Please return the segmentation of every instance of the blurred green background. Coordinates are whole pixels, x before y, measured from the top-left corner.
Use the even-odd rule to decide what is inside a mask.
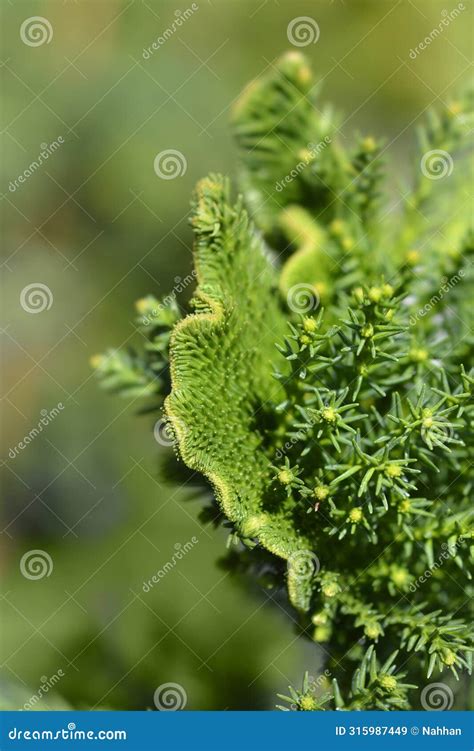
[[[133,301],[146,294],[164,295],[192,269],[191,240],[187,219],[189,196],[196,181],[210,170],[236,175],[236,157],[228,126],[230,110],[242,87],[288,49],[287,25],[296,16],[311,16],[320,25],[319,41],[304,48],[323,84],[323,96],[343,112],[342,137],[349,137],[355,130],[387,136],[389,162],[407,170],[416,126],[429,104],[447,100],[467,78],[471,51],[469,6],[414,60],[409,54],[453,8],[443,0],[299,2],[295,0],[200,0],[198,9],[146,60],[142,53],[192,4],[146,0],[53,0],[2,2],[2,91],[3,419],[2,598],[1,650],[3,702],[21,707],[46,680],[61,671],[59,682],[35,706],[46,709],[63,700],[78,708],[152,709],[155,689],[166,682],[180,683],[188,696],[187,709],[272,709],[276,692],[300,681],[304,668],[317,672],[318,651],[297,637],[291,619],[281,606],[219,568],[215,562],[225,552],[226,532],[203,526],[197,518],[203,500],[191,483],[179,488],[160,474],[160,447],[153,438],[153,418],[135,416],[136,406],[101,394],[87,361],[95,352],[136,341]],[[166,149],[180,150],[188,164],[184,174],[172,180],[159,179],[153,168],[155,155]],[[19,304],[22,289],[37,282],[48,286],[53,299],[50,309],[31,315]],[[35,581],[20,572],[21,556],[35,548],[47,552],[53,563],[51,574]],[[34,16],[46,18],[54,33],[49,42],[33,47],[21,41],[22,22]],[[198,541],[178,565],[146,594],[141,587],[194,535]],[[14,191],[9,186],[39,154],[42,146],[60,138],[65,142]],[[65,406],[35,440],[11,458],[11,450],[58,402]]]

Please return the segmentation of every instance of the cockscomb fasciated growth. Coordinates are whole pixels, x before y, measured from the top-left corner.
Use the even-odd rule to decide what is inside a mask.
[[[114,355],[110,361],[95,363],[107,387],[137,396],[164,396],[164,411],[176,435],[180,460],[207,479],[233,543],[228,565],[258,579],[271,578],[273,592],[285,590],[298,618],[299,632],[325,648],[324,681],[304,679],[302,690],[291,689],[286,701],[297,711],[332,709],[406,709],[420,706],[420,690],[431,676],[452,686],[458,707],[463,706],[465,676],[471,671],[473,642],[468,606],[472,592],[472,508],[469,500],[474,484],[471,451],[474,424],[472,307],[474,235],[464,192],[472,162],[467,143],[472,127],[472,95],[462,95],[455,106],[431,116],[420,135],[411,190],[405,190],[397,213],[383,206],[386,175],[378,140],[364,135],[348,148],[338,137],[338,121],[331,109],[311,102],[319,93],[305,59],[292,52],[246,90],[233,111],[233,127],[241,160],[242,197],[233,198],[229,180],[213,174],[198,183],[191,211],[197,286],[187,316],[148,297],[139,302],[138,334],[144,338],[142,355]],[[427,158],[434,149],[446,152],[456,168],[441,179],[432,179]]]

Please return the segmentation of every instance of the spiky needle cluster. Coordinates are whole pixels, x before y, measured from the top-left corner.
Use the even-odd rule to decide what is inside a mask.
[[[307,681],[287,699],[295,709],[351,708],[388,709],[416,707],[420,700],[408,691],[449,670],[457,678],[472,666],[472,635],[469,625],[469,604],[472,588],[469,564],[473,557],[472,496],[473,371],[472,298],[474,235],[470,223],[469,175],[472,164],[465,144],[472,127],[471,95],[465,95],[431,118],[420,136],[412,189],[404,189],[401,207],[392,212],[382,192],[384,146],[371,137],[359,138],[352,150],[343,148],[338,137],[338,121],[330,109],[314,109],[315,82],[303,57],[294,53],[285,56],[271,73],[249,85],[234,111],[234,129],[241,154],[243,193],[258,229],[250,224],[241,198],[233,205],[227,180],[213,175],[199,183],[193,205],[197,288],[192,303],[195,313],[182,318],[176,305],[147,298],[138,303],[145,345],[144,354],[110,352],[95,362],[106,386],[133,396],[166,396],[164,406],[181,460],[212,482],[219,507],[237,545],[228,556],[229,565],[249,572],[277,590],[286,582],[290,600],[298,611],[301,631],[322,646],[333,685],[329,693]],[[395,671],[395,658],[404,672]]]

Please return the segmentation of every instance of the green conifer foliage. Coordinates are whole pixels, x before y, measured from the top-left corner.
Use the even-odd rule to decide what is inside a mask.
[[[465,94],[440,113],[430,115],[426,128],[420,132],[412,185],[403,188],[401,204],[393,209],[382,189],[388,178],[383,145],[371,137],[357,138],[352,149],[342,146],[336,117],[315,98],[311,71],[301,54],[291,53],[245,91],[232,116],[240,156],[243,198],[233,199],[227,179],[212,174],[198,184],[192,207],[197,285],[189,314],[179,320],[179,309],[147,298],[137,306],[147,322],[144,354],[113,352],[95,361],[105,386],[136,398],[151,394],[164,400],[164,414],[175,437],[178,457],[210,482],[234,544],[227,564],[277,589],[287,587],[289,599],[299,615],[301,632],[322,646],[333,685],[323,690],[306,679],[287,699],[292,709],[404,709],[420,704],[415,686],[423,687],[429,679],[447,681],[448,671],[458,678],[471,671],[473,647],[469,613],[473,543],[472,512],[473,359],[472,310],[474,237],[468,188],[473,162],[466,143],[472,128],[472,95]]]

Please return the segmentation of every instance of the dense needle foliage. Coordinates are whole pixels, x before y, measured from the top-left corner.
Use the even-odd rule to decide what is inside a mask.
[[[106,387],[132,397],[164,398],[164,416],[181,460],[212,483],[221,519],[232,531],[227,565],[249,574],[277,592],[286,586],[302,632],[321,645],[327,667],[322,681],[304,681],[301,692],[291,688],[290,705],[296,709],[355,708],[404,709],[419,705],[419,692],[429,679],[447,683],[471,670],[472,656],[469,606],[472,587],[469,565],[473,555],[472,506],[473,359],[472,310],[474,234],[470,222],[469,178],[473,167],[466,143],[473,124],[470,94],[451,101],[444,111],[430,114],[413,159],[413,179],[390,199],[382,192],[387,170],[383,157],[386,148],[373,137],[357,138],[349,149],[338,134],[339,119],[320,103],[310,69],[301,55],[291,52],[269,74],[249,85],[234,110],[233,125],[241,156],[243,197],[233,201],[227,179],[212,174],[198,184],[192,207],[197,287],[190,306],[194,312],[183,316],[173,296],[161,303],[151,296],[138,302],[138,326],[146,341],[142,354],[111,351],[93,361]]]

